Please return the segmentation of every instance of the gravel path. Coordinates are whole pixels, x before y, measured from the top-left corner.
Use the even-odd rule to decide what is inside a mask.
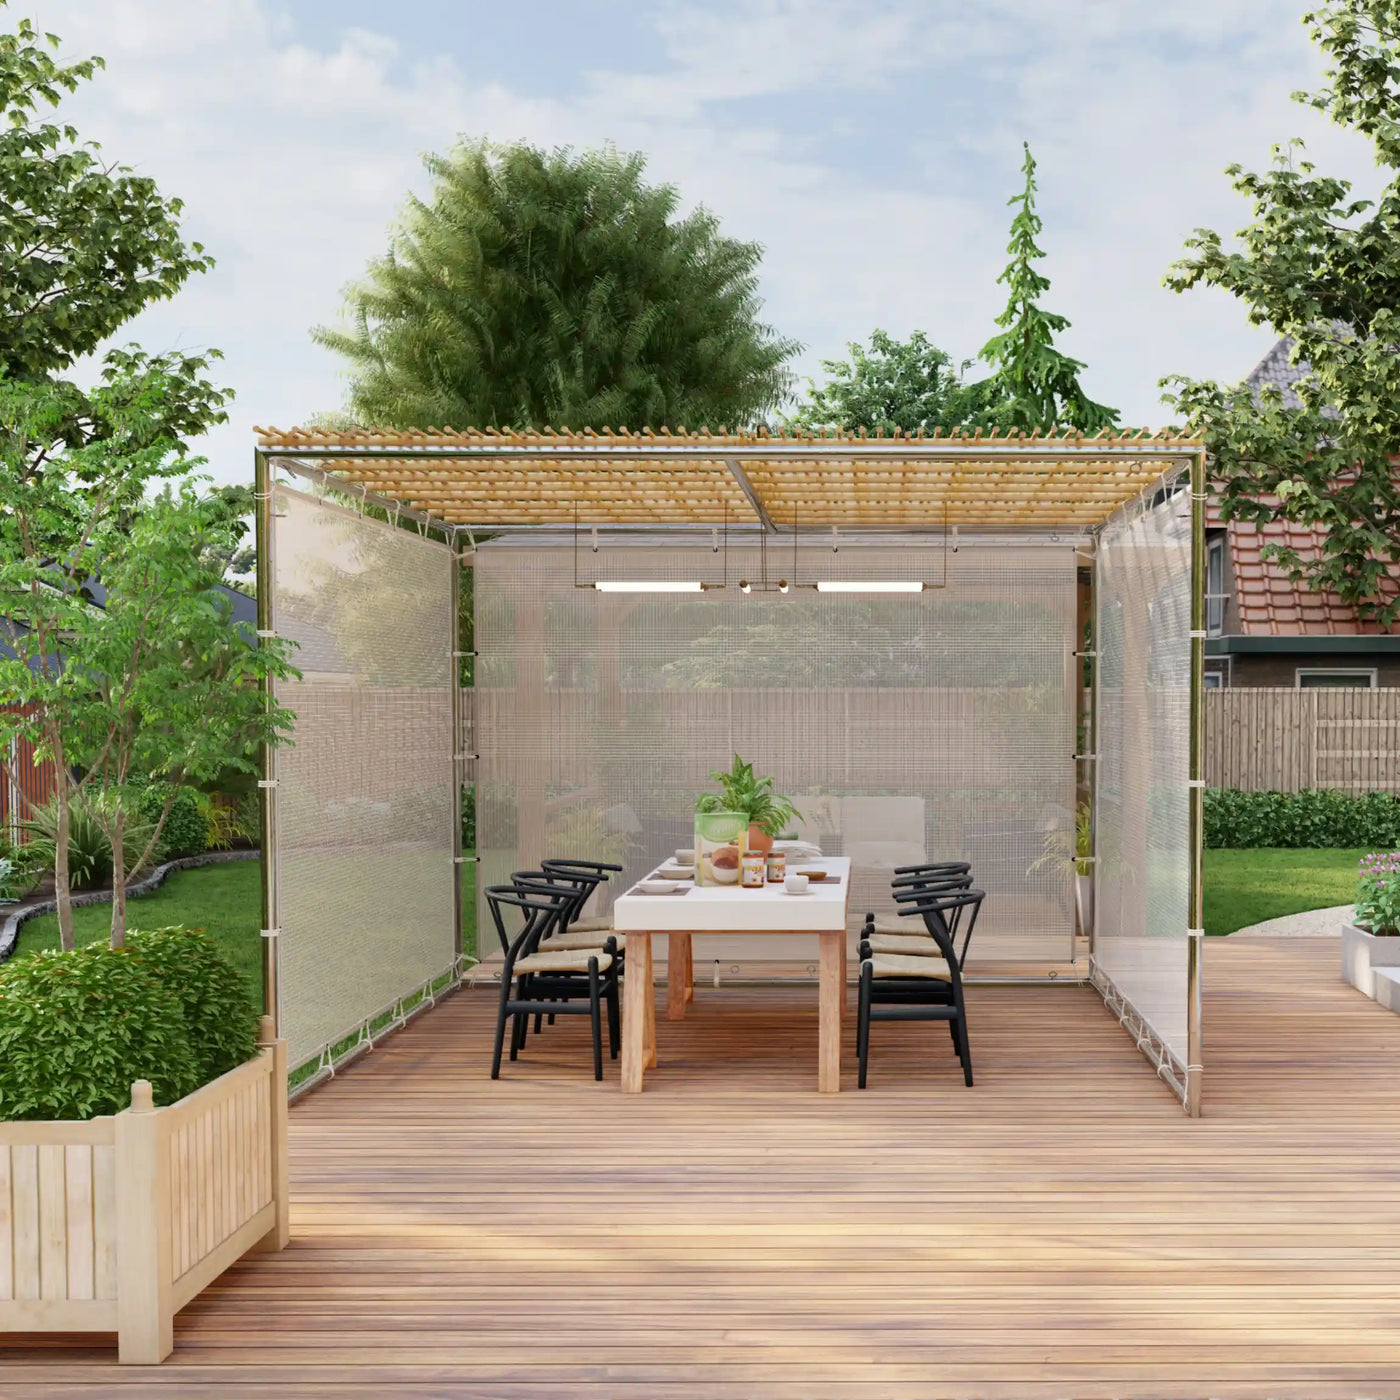
[[[1276,937],[1313,937],[1331,935],[1340,936],[1342,925],[1352,919],[1354,906],[1349,904],[1302,912],[1272,919],[1239,929],[1230,937],[1251,936]]]

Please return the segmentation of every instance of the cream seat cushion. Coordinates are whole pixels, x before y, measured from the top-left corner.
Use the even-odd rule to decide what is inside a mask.
[[[889,934],[875,933],[867,938],[873,953],[877,953],[931,957],[942,957],[942,953],[933,939],[926,934]]]
[[[946,963],[941,959],[932,959],[925,956],[901,956],[890,954],[879,954],[867,960],[876,978],[917,978],[931,980],[951,981],[951,975]]]
[[[589,957],[596,957],[598,969],[601,973],[612,965],[612,956],[597,949],[585,949],[576,951],[565,950],[537,952],[514,963],[514,973],[518,975],[529,973],[570,972],[588,973]]]
[[[610,916],[596,916],[576,920],[568,926],[571,933],[595,932],[612,932],[612,920]]]
[[[613,937],[619,950],[625,947],[626,934],[616,934],[607,929],[597,931],[579,930],[574,925],[568,932],[555,935],[543,941],[541,948],[547,951],[557,951],[587,949],[600,949],[608,937]]]

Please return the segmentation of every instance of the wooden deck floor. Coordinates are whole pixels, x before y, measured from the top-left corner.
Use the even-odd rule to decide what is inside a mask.
[[[0,1364],[0,1396],[208,1398],[587,1397],[832,1400],[941,1396],[1362,1397],[1400,1392],[1400,1020],[1339,984],[1336,940],[1234,940],[1208,948],[1206,1118],[1189,1122],[1091,992],[1078,988],[975,988],[971,1019],[978,1088],[962,1088],[943,1027],[877,1026],[871,1089],[831,1099],[813,1093],[816,989],[700,988],[692,1020],[658,1026],[663,1063],[638,1100],[588,1078],[581,1021],[559,1026],[498,1084],[485,1077],[490,994],[456,997],[292,1111],[293,1246],[239,1266],[177,1319],[175,1356],[159,1371],[118,1370],[109,1350],[11,1352]]]

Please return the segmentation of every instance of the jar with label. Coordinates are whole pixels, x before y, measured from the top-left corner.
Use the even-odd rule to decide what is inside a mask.
[[[741,885],[745,888],[761,888],[765,885],[766,871],[765,857],[762,852],[749,850],[744,852],[741,858]]]
[[[783,883],[786,873],[786,852],[773,850],[768,853],[766,861],[767,882],[772,883]]]

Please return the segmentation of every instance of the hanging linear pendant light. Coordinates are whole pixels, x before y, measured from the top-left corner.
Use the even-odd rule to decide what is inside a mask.
[[[648,579],[629,580],[625,579],[601,580],[581,583],[579,575],[579,547],[580,529],[577,506],[575,506],[573,535],[574,587],[603,593],[622,594],[687,594],[721,590],[727,587],[727,507],[724,518],[722,547],[719,527],[711,527],[711,554],[720,554],[722,548],[725,581],[719,583],[694,580]],[[595,556],[599,551],[598,525],[590,526],[591,551]]]

